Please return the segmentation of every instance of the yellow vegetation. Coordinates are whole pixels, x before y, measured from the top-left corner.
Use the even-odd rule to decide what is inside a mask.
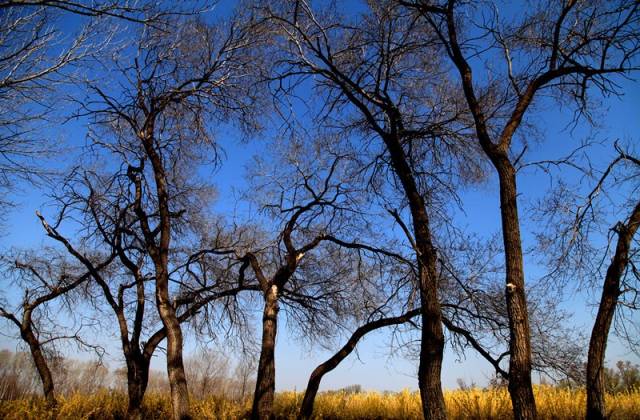
[[[420,419],[420,402],[418,393],[405,390],[397,393],[381,393],[373,392],[351,393],[340,392],[322,393],[317,397],[314,414],[318,418],[343,419]],[[445,398],[450,419],[509,419],[511,406],[506,389],[477,389],[446,391]],[[126,396],[116,392],[102,392],[92,395],[77,394],[69,397],[60,397],[57,419],[121,419],[126,409]],[[574,390],[538,385],[535,390],[540,417],[546,419],[583,419],[586,396],[583,390]],[[227,419],[246,418],[250,409],[250,402],[242,404],[216,397],[192,401],[192,413],[196,419]],[[41,399],[0,401],[0,418],[11,420],[52,418],[52,414]],[[640,388],[635,391],[608,395],[606,400],[613,419],[640,419]],[[145,399],[145,419],[166,419],[170,416],[168,395],[149,393]],[[302,393],[283,392],[276,395],[275,410],[277,418],[287,419],[295,417]]]

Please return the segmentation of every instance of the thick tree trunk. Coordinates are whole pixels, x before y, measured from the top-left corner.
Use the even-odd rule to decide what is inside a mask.
[[[310,377],[303,399],[298,419],[310,419],[312,414],[314,402],[323,376],[337,367],[355,348],[359,340],[368,333],[382,327],[400,324],[405,322],[421,313],[421,309],[416,309],[397,317],[384,318],[370,322],[358,328],[351,336],[345,345],[329,359],[315,368]]]
[[[505,291],[507,308],[509,319],[510,341],[509,388],[514,414],[515,419],[536,419],[537,413],[531,378],[531,353],[530,330],[526,298],[522,249],[517,204],[517,195],[515,170],[505,155],[504,158],[493,161],[499,173],[501,214],[506,264],[506,286]]]
[[[183,338],[180,324],[170,298],[168,269],[169,265],[169,254],[171,238],[171,214],[169,206],[169,196],[166,173],[161,154],[156,149],[154,134],[156,114],[148,115],[139,138],[152,165],[156,187],[156,193],[160,223],[156,229],[159,229],[159,240],[156,244],[156,236],[151,230],[148,217],[141,204],[142,190],[140,179],[137,175],[132,178],[136,186],[136,210],[150,255],[154,262],[156,278],[156,305],[162,322],[167,334],[167,368],[171,394],[173,416],[174,420],[183,420],[190,419],[189,397],[182,353],[183,349]]]
[[[148,382],[150,360],[145,359],[142,355],[131,357],[131,360],[127,360],[127,368],[128,404],[126,416],[127,420],[142,420],[142,405]]]
[[[54,384],[51,373],[46,358],[45,358],[40,344],[37,338],[31,329],[30,324],[28,326],[22,328],[21,333],[22,338],[28,343],[35,367],[41,380],[43,388],[43,394],[49,406],[53,407],[57,405],[54,389]]]
[[[265,303],[263,315],[263,321],[262,344],[255,389],[251,418],[255,420],[272,419],[273,415],[272,411],[275,391],[275,360],[274,356],[277,331],[277,317],[279,309],[278,300],[278,289],[276,285],[272,285],[265,295]]]
[[[640,202],[635,208],[627,225],[619,224],[617,228],[618,240],[614,256],[606,274],[597,315],[590,339],[587,367],[587,403],[586,418],[590,420],[606,419],[605,394],[604,361],[609,331],[615,312],[620,292],[620,282],[628,263],[628,258],[631,242],[640,225]]]
[[[437,288],[422,268],[421,283],[426,285],[421,289],[422,321],[420,359],[418,373],[419,386],[423,409],[424,419],[443,419],[447,418],[441,383],[441,374],[444,346],[444,335],[442,325],[440,306],[437,295]]]
[[[587,381],[586,385],[587,395],[587,404],[586,419],[593,420],[606,419],[606,412],[605,405],[604,360],[608,335],[615,311],[617,300],[619,293],[619,283],[615,278],[608,276],[611,269],[610,265],[606,278],[595,323],[592,332],[589,346],[587,368]]]
[[[447,418],[441,383],[441,374],[444,346],[444,336],[442,324],[442,313],[438,295],[437,262],[436,252],[433,246],[428,215],[424,199],[418,190],[415,179],[400,142],[397,136],[386,136],[384,140],[390,154],[395,172],[400,180],[407,198],[411,212],[420,278],[421,317],[422,321],[420,359],[418,373],[418,380],[424,416],[427,420],[438,420]]]
[[[159,314],[166,332],[167,344],[166,352],[168,377],[169,381],[173,416],[173,420],[186,420],[191,419],[188,389],[183,360],[183,339],[181,327],[174,308],[169,298],[168,281],[168,277],[165,269],[166,263],[156,267],[157,278],[156,283],[156,302]]]
[[[169,300],[167,283],[163,282],[162,286],[158,285],[156,295],[159,314],[167,334],[167,368],[171,394],[173,416],[174,420],[186,420],[190,419],[189,397],[182,353],[183,347],[183,338],[180,324],[174,309]]]

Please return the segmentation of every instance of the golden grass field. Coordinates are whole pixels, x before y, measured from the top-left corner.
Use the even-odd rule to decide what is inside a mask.
[[[315,402],[315,418],[340,419],[421,419],[419,394],[406,391],[395,393],[362,392],[349,394],[343,392],[321,393]],[[453,419],[510,419],[511,404],[505,388],[493,389],[478,389],[447,391],[445,397],[449,416]],[[126,395],[113,392],[102,392],[94,395],[77,395],[59,398],[57,419],[122,419],[126,408]],[[586,396],[583,390],[574,390],[538,385],[535,390],[539,414],[541,419],[583,419]],[[194,419],[226,419],[247,418],[251,403],[240,404],[214,397],[191,401]],[[44,419],[53,417],[41,399],[0,401],[0,418],[9,420]],[[640,419],[640,388],[635,391],[608,395],[607,402],[612,419]],[[169,419],[169,405],[168,394],[148,394],[145,399],[145,419]],[[275,412],[277,418],[288,419],[295,418],[297,407],[302,397],[301,393],[283,392],[276,395]]]

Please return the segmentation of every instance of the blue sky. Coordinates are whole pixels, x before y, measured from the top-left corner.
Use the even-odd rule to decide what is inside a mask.
[[[333,372],[326,376],[322,389],[338,388],[353,384],[361,384],[365,389],[396,390],[406,388],[416,389],[416,364],[403,359],[402,355],[390,355],[386,345],[390,339],[387,331],[380,331],[366,337],[358,347],[358,357],[354,354]],[[215,211],[226,213],[236,210],[245,211],[244,205],[237,206],[237,195],[247,186],[244,178],[245,166],[253,156],[264,152],[264,145],[259,138],[243,143],[234,131],[227,131],[218,135],[226,157],[219,169],[214,172],[219,198],[215,205]],[[0,248],[19,247],[38,247],[52,244],[45,237],[35,215],[35,210],[42,210],[46,215],[46,199],[44,190],[25,185],[18,194],[18,205],[8,215],[3,234],[0,238]],[[281,322],[276,351],[277,389],[304,389],[311,370],[329,356],[329,352],[307,347],[289,334],[285,322]],[[640,142],[640,85],[633,81],[625,81],[621,84],[625,94],[622,98],[603,98],[603,105],[606,109],[599,118],[600,127],[593,133],[597,138],[633,140],[636,144]],[[565,129],[571,115],[569,109],[559,111],[555,106],[549,105],[536,112],[535,119],[543,129],[545,141],[530,152],[528,160],[562,156],[592,130],[583,124],[570,131]],[[496,179],[492,176],[489,182],[478,190],[464,193],[465,206],[471,209],[462,223],[471,226],[479,233],[486,234],[499,231],[500,226]],[[447,348],[443,373],[443,383],[446,388],[456,388],[458,379],[483,384],[493,375],[488,364],[469,352],[466,359],[462,360]],[[568,294],[563,306],[574,314],[575,326],[588,334],[596,312],[592,304],[600,292],[577,291]],[[541,172],[529,171],[519,176],[519,186],[524,201],[548,188],[549,178]],[[52,127],[48,132],[50,136],[60,136],[70,144],[83,145],[86,128],[81,120],[58,127]],[[608,349],[607,358],[611,361],[626,359],[638,362],[638,357],[632,354],[614,338]],[[118,342],[115,334],[109,346],[111,363],[117,364],[120,359]],[[526,274],[528,279],[534,279],[544,273],[533,261],[527,261]],[[523,238],[528,242],[535,227],[524,213],[522,226]],[[15,348],[15,341],[2,336],[0,340],[0,348]],[[56,165],[69,165],[74,164],[60,157]],[[154,364],[157,369],[162,369],[163,361],[159,356]],[[595,160],[605,162],[607,152]],[[191,339],[186,351],[192,351],[194,347]],[[521,202],[521,212],[526,212],[526,203]]]

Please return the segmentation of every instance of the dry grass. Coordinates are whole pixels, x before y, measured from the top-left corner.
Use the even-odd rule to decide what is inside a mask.
[[[419,394],[407,390],[397,393],[379,393],[373,392],[351,393],[323,393],[317,397],[315,414],[317,418],[336,419],[421,419]],[[445,392],[445,398],[450,417],[454,419],[510,419],[510,399],[505,389],[471,389]],[[77,394],[69,397],[60,397],[57,419],[122,419],[126,408],[126,395],[114,392],[102,392],[92,395]],[[540,417],[546,419],[582,419],[586,399],[584,391],[564,389],[547,386],[538,386],[535,391]],[[214,397],[192,401],[193,416],[197,419],[227,419],[246,418],[250,408],[250,403],[241,404]],[[53,418],[41,399],[0,401],[0,418],[12,420]],[[640,389],[630,392],[606,396],[612,419],[640,419]],[[145,419],[169,419],[169,401],[167,395],[150,393],[145,399]],[[284,419],[294,418],[302,397],[302,393],[284,392],[277,395],[275,406],[276,417]]]

